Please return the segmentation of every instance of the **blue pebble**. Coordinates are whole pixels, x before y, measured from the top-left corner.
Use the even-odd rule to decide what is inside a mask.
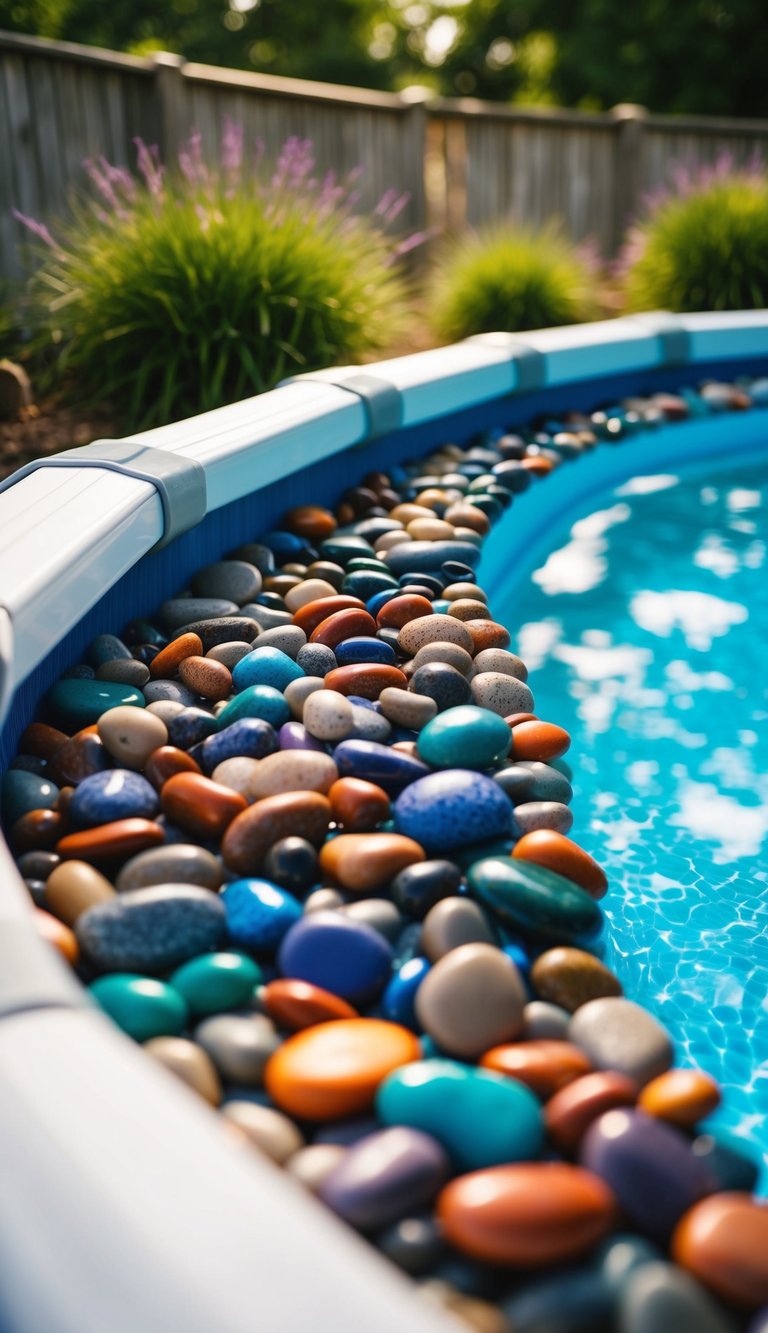
[[[394,589],[388,588],[376,593],[366,601],[366,610],[375,618],[380,610],[385,605],[395,597],[400,595],[400,584]]]
[[[556,1333],[587,1333],[613,1326],[615,1294],[603,1275],[590,1269],[579,1270],[559,1270],[526,1284],[503,1302],[502,1308],[514,1329],[521,1333],[540,1333],[544,1329]]]
[[[33,773],[17,769],[7,771],[2,780],[2,809],[4,822],[9,826],[28,812],[37,809],[54,809],[59,796],[59,788],[48,779]]]
[[[398,796],[393,810],[396,830],[400,833],[418,840],[428,854],[436,854],[488,839],[510,836],[513,826],[512,806],[504,793],[491,777],[467,770],[448,769],[417,779]]]
[[[282,692],[290,682],[304,676],[303,668],[285,653],[273,647],[258,647],[237,662],[232,671],[233,689],[238,693],[251,686],[258,685],[270,686],[275,689]]]
[[[426,958],[418,956],[411,959],[402,966],[389,981],[381,1001],[381,1009],[383,1017],[388,1020],[402,1025],[415,1032],[421,1031],[415,1012],[415,1000],[420,985],[430,968],[430,963]]]
[[[390,795],[400,792],[410,784],[429,773],[426,765],[408,755],[375,742],[363,740],[344,740],[335,748],[333,757],[341,777],[349,776],[364,779],[382,787]]]
[[[184,750],[188,750],[216,732],[218,725],[217,719],[203,709],[188,707],[167,722],[168,740],[171,745]]]
[[[364,601],[383,591],[397,591],[399,586],[396,579],[390,573],[359,569],[347,575],[343,581],[341,590],[344,594],[357,597]]]
[[[437,573],[447,561],[458,561],[469,566],[474,570],[480,559],[480,548],[469,541],[453,540],[443,541],[414,541],[395,546],[385,554],[385,561],[394,575],[410,572],[421,574],[425,572]]]
[[[267,722],[276,729],[281,726],[291,718],[290,708],[281,692],[269,685],[253,685],[245,688],[228,703],[217,717],[218,725],[221,730],[246,717],[255,717]]]
[[[283,975],[319,986],[356,1004],[368,1004],[380,994],[388,979],[392,960],[392,948],[380,933],[369,925],[334,911],[319,911],[302,917],[288,932],[281,945],[278,957],[278,964]]]
[[[308,544],[305,539],[295,534],[284,531],[272,531],[260,537],[260,544],[267,547],[272,553],[278,566],[299,559],[308,549]]]
[[[93,668],[97,668],[108,662],[116,660],[132,660],[131,651],[121,639],[114,635],[105,633],[96,636],[87,649],[87,657],[90,664]]]
[[[257,952],[274,953],[285,935],[302,916],[302,906],[291,894],[265,879],[243,878],[226,884],[219,896],[225,907],[227,932],[230,942]]]
[[[159,798],[153,786],[138,773],[123,769],[114,769],[92,774],[81,781],[73,793],[68,812],[73,824],[86,828],[128,818],[153,819],[159,809]]]
[[[232,757],[247,757],[259,759],[275,752],[278,748],[277,736],[273,727],[261,718],[253,717],[245,717],[204,740],[194,756],[206,774],[210,775],[219,764]]]
[[[378,663],[388,665],[395,665],[396,655],[394,649],[387,643],[375,637],[360,636],[346,639],[337,646],[335,655],[339,667],[361,663]]]
[[[398,581],[402,590],[410,584],[418,585],[431,589],[433,598],[440,595],[446,585],[445,580],[434,573],[423,571],[412,571],[401,574]],[[474,581],[474,571],[471,571],[471,577]]]

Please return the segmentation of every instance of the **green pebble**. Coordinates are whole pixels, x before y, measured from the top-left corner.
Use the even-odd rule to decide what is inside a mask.
[[[156,979],[132,973],[115,973],[98,979],[89,986],[90,993],[99,1005],[122,1030],[141,1043],[157,1036],[178,1036],[187,1026],[188,1014],[186,1001],[172,986]]]
[[[366,557],[355,557],[349,561],[346,567],[347,573],[351,573],[359,571],[370,571],[379,572],[389,575],[390,571],[386,563],[379,559]]]
[[[6,825],[10,826],[28,812],[39,809],[55,809],[60,792],[58,787],[48,779],[21,769],[11,769],[4,774],[2,781],[2,813]]]
[[[244,718],[260,718],[277,729],[291,718],[289,706],[280,692],[271,686],[261,685],[254,685],[246,688],[233,698],[217,716],[219,731]]]
[[[133,687],[117,683],[92,679],[65,679],[57,682],[47,693],[45,702],[56,723],[65,730],[76,731],[96,723],[104,712],[119,706],[146,707],[143,692]]]
[[[472,1171],[495,1165],[537,1158],[545,1136],[540,1102],[531,1091],[521,1083],[496,1072],[477,1068],[446,1059],[428,1059],[404,1066],[390,1075],[379,1088],[376,1100],[377,1115],[387,1125],[405,1125],[433,1135],[446,1149],[459,1171]]]
[[[441,599],[433,600],[432,605],[431,614],[448,614],[453,603],[448,599]]]
[[[172,974],[169,980],[171,986],[182,995],[193,1015],[208,1015],[242,1007],[249,1001],[256,986],[261,983],[262,973],[257,964],[246,955],[234,952],[220,952],[200,956],[185,963]]]
[[[602,924],[602,915],[595,901],[581,888],[563,876],[533,863],[507,857],[492,857],[477,861],[469,869],[467,877],[471,893],[485,906],[492,910],[505,924],[524,934],[555,943],[563,944],[588,939],[598,932]]]
[[[451,768],[488,769],[506,757],[512,738],[511,730],[503,718],[487,709],[471,705],[461,705],[445,710],[429,721],[419,734],[417,748],[418,756],[432,767],[438,769]]]

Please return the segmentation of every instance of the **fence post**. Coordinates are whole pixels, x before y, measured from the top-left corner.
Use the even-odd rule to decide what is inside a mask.
[[[414,230],[421,231],[427,227],[427,210],[425,176],[427,149],[427,104],[432,95],[430,90],[417,85],[403,89],[400,95],[404,107],[405,125],[405,176],[404,185],[410,196],[410,216]],[[422,253],[423,247],[419,247],[414,253],[418,258]]]
[[[629,221],[636,211],[642,194],[642,143],[648,112],[646,108],[637,104],[626,103],[614,106],[610,112],[615,127],[614,140],[614,183],[612,209],[611,244],[611,253],[614,257],[619,250]]]
[[[189,134],[190,129],[185,113],[181,70],[186,62],[182,56],[166,52],[156,52],[153,57],[155,68],[155,97],[158,121],[158,142],[161,158],[165,163],[175,162],[176,154],[180,146]]]

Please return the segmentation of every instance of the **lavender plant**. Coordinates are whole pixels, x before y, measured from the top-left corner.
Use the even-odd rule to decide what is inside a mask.
[[[287,375],[346,361],[383,348],[400,332],[407,314],[407,286],[399,260],[421,237],[395,239],[389,231],[407,198],[389,190],[369,217],[356,214],[360,169],[343,178],[316,174],[311,142],[290,138],[270,171],[260,143],[247,155],[241,126],[225,124],[218,167],[207,166],[197,133],[185,145],[172,172],[161,163],[156,150],[137,140],[137,174],[100,159],[86,163],[93,191],[77,202],[72,220],[55,229],[55,238],[41,222],[17,214],[36,240],[43,259],[31,284],[29,317],[39,345],[57,348],[57,369],[75,394],[112,404],[126,429],[142,429],[211,409],[272,387]]]
[[[761,308],[768,305],[768,175],[758,158],[738,168],[729,154],[723,154],[713,165],[698,169],[683,165],[673,171],[671,189],[647,197],[639,220],[629,231],[619,264],[619,273],[628,306],[636,310],[664,308],[681,312]]]

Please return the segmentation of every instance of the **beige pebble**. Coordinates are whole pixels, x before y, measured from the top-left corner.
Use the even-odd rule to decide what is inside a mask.
[[[469,678],[473,675],[475,670],[472,657],[469,651],[455,643],[437,641],[426,644],[417,651],[411,665],[414,671],[423,665],[437,662],[449,665],[460,671],[465,677]]]
[[[45,908],[68,925],[74,925],[81,913],[91,907],[109,900],[116,894],[113,885],[95,868],[83,861],[67,860],[56,866],[49,876],[45,886]]]
[[[376,540],[374,547],[377,555],[383,554],[397,546],[411,541],[412,539],[404,529],[400,530],[390,530]]]
[[[493,619],[484,601],[468,598],[462,598],[452,601],[448,614],[462,621],[480,619]]]
[[[195,1040],[208,1053],[222,1078],[229,1082],[258,1087],[262,1085],[265,1066],[281,1043],[274,1024],[263,1014],[214,1014],[202,1021],[195,1030]]]
[[[166,724],[183,711],[185,705],[176,701],[168,700],[159,700],[147,705],[143,712],[156,717]]]
[[[318,751],[296,750],[292,751],[279,751],[259,761],[236,757],[222,762],[214,771],[213,780],[227,787],[237,780],[238,785],[233,788],[241,793],[250,804],[268,797],[288,792],[311,791],[326,794],[338,777],[338,771],[332,758]],[[239,764],[243,767],[237,770],[233,767]]]
[[[292,659],[296,661],[298,654],[307,641],[307,636],[299,626],[288,624],[276,626],[263,631],[259,636],[258,644],[252,646],[265,647],[273,647],[283,652]]]
[[[406,525],[415,520],[420,519],[432,520],[435,516],[434,511],[428,507],[412,503],[401,503],[393,508],[389,514],[389,518],[400,522]]]
[[[490,522],[486,514],[481,510],[467,501],[462,501],[450,506],[445,512],[444,517],[446,521],[457,527],[465,528],[482,535],[488,532],[490,526]]]
[[[206,1051],[193,1041],[177,1037],[159,1036],[144,1043],[144,1050],[206,1101],[215,1107],[219,1105],[222,1093],[220,1081],[214,1065]]]
[[[411,520],[407,526],[407,532],[414,541],[429,541],[452,540],[454,536],[454,526],[434,517],[430,519],[423,518]]]
[[[214,661],[219,662],[231,671],[238,662],[252,651],[251,645],[244,642],[239,641],[215,645],[206,653],[206,657]]]
[[[323,911],[334,910],[343,905],[344,899],[342,895],[337,889],[329,887],[322,887],[309,894],[304,903],[304,914],[309,914],[316,911]]]
[[[339,1164],[346,1154],[347,1150],[343,1145],[330,1144],[315,1144],[301,1149],[287,1162],[287,1171],[312,1193],[317,1193],[327,1177]]]
[[[573,824],[573,814],[569,807],[559,802],[547,801],[531,801],[515,806],[515,819],[520,831],[521,836],[540,829],[550,829],[565,835],[569,832]]]
[[[478,674],[495,673],[512,676],[524,682],[527,680],[528,672],[524,662],[515,654],[507,650],[498,648],[488,648],[478,653],[475,658],[475,669]]]
[[[317,739],[325,741],[340,741],[351,734],[354,728],[353,706],[344,695],[335,690],[321,689],[310,695],[304,705],[302,721],[308,733]]]
[[[416,1014],[423,1028],[446,1053],[462,1060],[474,1060],[495,1045],[514,1040],[521,1033],[524,1024],[525,988],[515,964],[499,949],[488,943],[466,943],[453,949],[434,964],[421,983],[416,998]]]
[[[211,851],[192,843],[174,843],[149,849],[134,856],[124,864],[118,873],[115,884],[118,893],[166,883],[193,885],[215,891],[222,885],[224,873],[221,861]]]
[[[471,899],[459,897],[446,897],[435,904],[427,913],[422,924],[421,950],[433,964],[459,946],[472,943],[495,944],[493,932],[481,907]]]
[[[443,598],[450,601],[454,601],[467,598],[471,598],[484,603],[487,602],[487,596],[481,587],[475,583],[467,582],[462,582],[449,585],[444,590],[442,594]]]
[[[293,613],[311,602],[319,599],[336,595],[336,588],[327,581],[319,578],[305,580],[290,589],[285,595],[284,599],[286,608]]]
[[[301,721],[303,715],[305,703],[309,696],[324,687],[323,677],[303,676],[289,682],[283,692],[285,698],[290,708],[294,719]]]
[[[118,706],[103,713],[97,724],[99,737],[110,754],[122,767],[140,771],[154,750],[167,744],[168,734],[165,722],[149,710],[128,706]]]
[[[382,714],[395,724],[415,730],[419,730],[437,714],[437,704],[432,698],[395,687],[388,687],[382,691],[379,699]]]
[[[472,679],[471,686],[473,700],[477,705],[488,709],[504,717],[521,712],[534,712],[534,697],[528,686],[518,678],[498,672],[480,672]]]
[[[278,1110],[243,1100],[232,1100],[221,1107],[221,1114],[244,1131],[252,1145],[278,1165],[282,1166],[305,1146],[305,1140],[294,1122]]]
[[[400,631],[398,638],[399,645],[407,654],[414,655],[427,644],[437,642],[456,643],[470,654],[473,646],[472,636],[462,623],[450,615],[433,614],[417,618],[407,623]]]

